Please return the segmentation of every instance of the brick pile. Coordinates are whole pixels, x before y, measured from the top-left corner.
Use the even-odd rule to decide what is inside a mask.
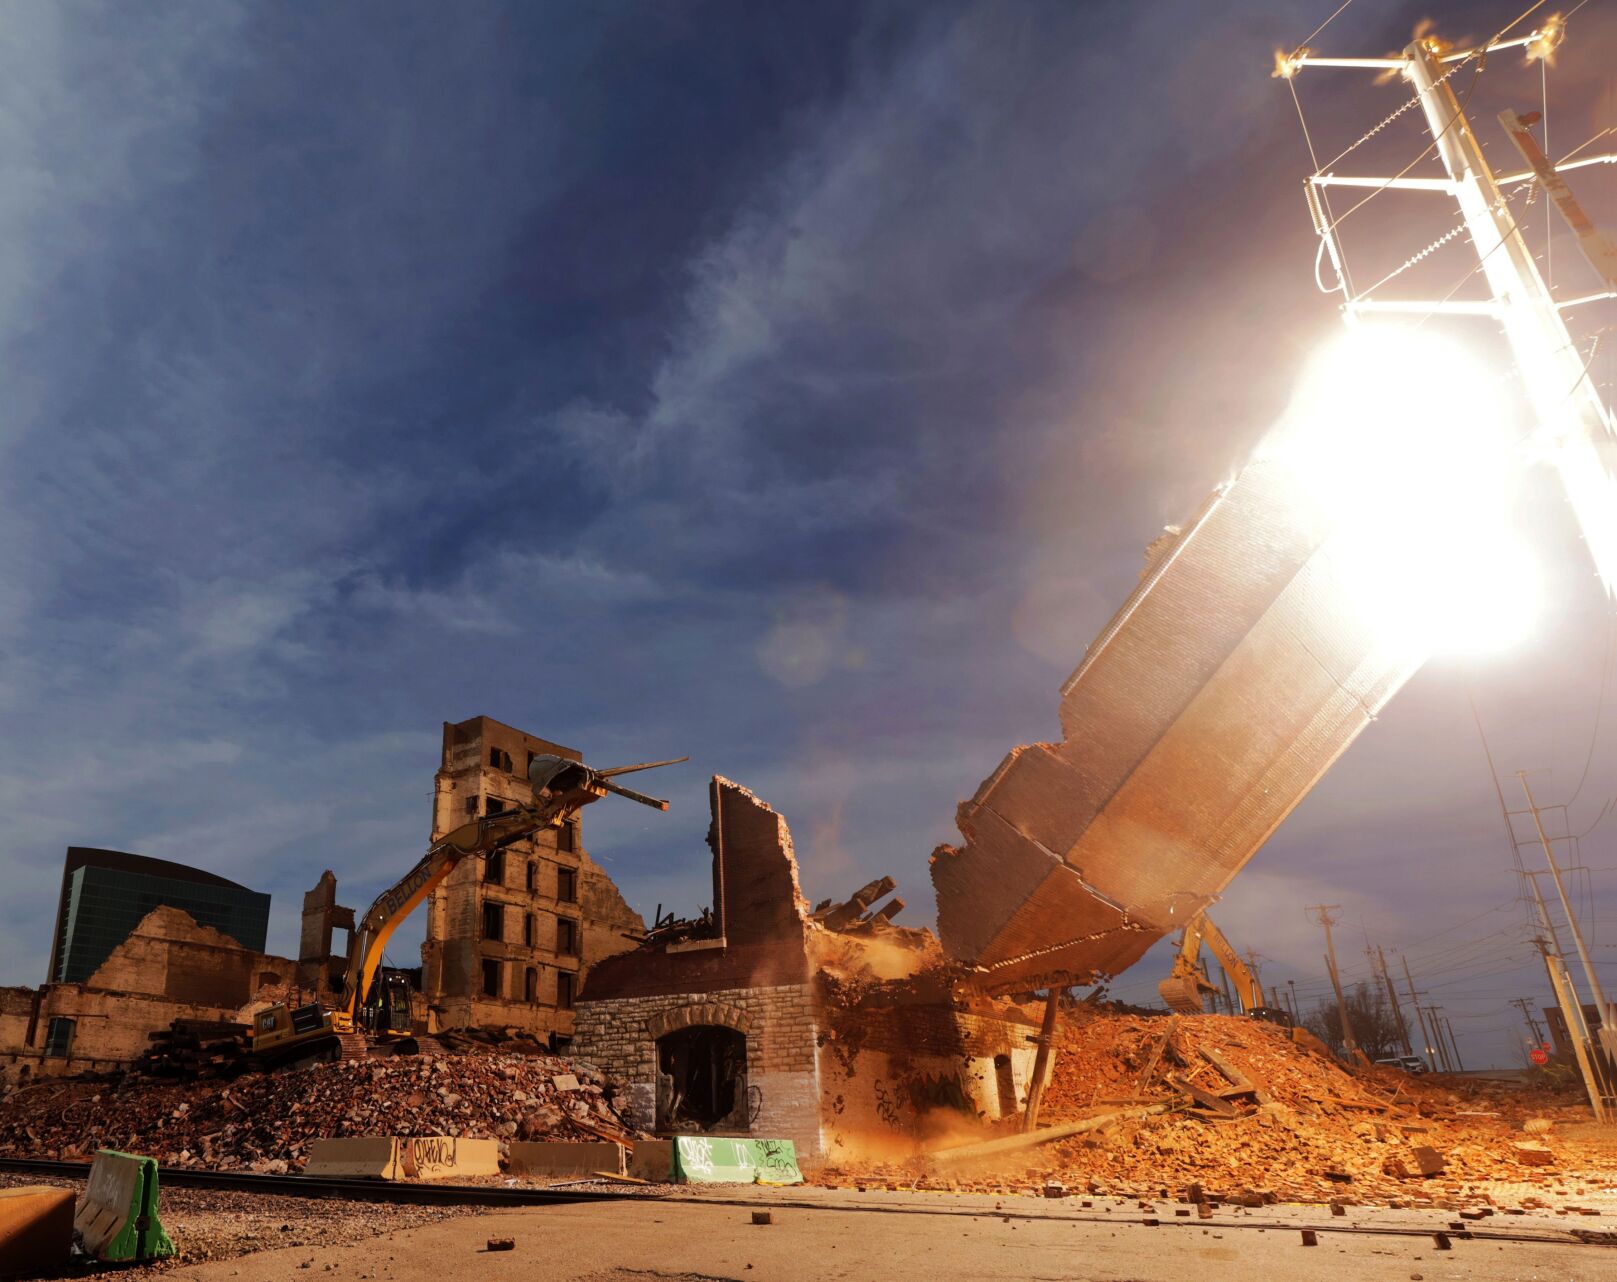
[[[479,1137],[502,1140],[591,1139],[632,1135],[614,1109],[604,1083],[576,1062],[555,1056],[480,1054],[358,1059],[269,1074],[246,1074],[230,1082],[204,1081],[170,1084],[129,1077],[114,1083],[54,1079],[15,1089],[0,1100],[0,1156],[64,1159],[85,1158],[101,1146],[148,1154],[172,1165],[276,1173],[301,1170],[315,1138],[366,1135]]]
[[[1609,1158],[1571,1137],[1590,1114],[1578,1096],[1483,1081],[1409,1075],[1388,1068],[1349,1068],[1333,1056],[1295,1043],[1283,1027],[1217,1015],[1164,1017],[1080,1007],[1063,1014],[1054,1072],[1041,1109],[1040,1126],[1054,1126],[1165,1102],[1173,1109],[1151,1117],[1121,1117],[1093,1132],[1000,1157],[993,1166],[944,1170],[921,1159],[889,1166],[828,1170],[820,1178],[830,1184],[900,1181],[906,1186],[996,1190],[1033,1179],[1092,1194],[1222,1200],[1255,1205],[1264,1201],[1333,1201],[1401,1205],[1483,1205],[1508,1186],[1508,1200],[1525,1205],[1537,1196],[1588,1187],[1617,1190]],[[981,1131],[980,1139],[1015,1133],[1009,1125]],[[957,1130],[952,1144],[970,1138]]]

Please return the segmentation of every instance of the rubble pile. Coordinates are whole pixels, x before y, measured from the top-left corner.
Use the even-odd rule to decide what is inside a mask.
[[[202,1081],[170,1084],[130,1077],[116,1084],[61,1079],[18,1088],[0,1100],[0,1155],[54,1159],[85,1158],[102,1146],[146,1154],[172,1165],[278,1173],[301,1170],[313,1139],[357,1135],[446,1136],[525,1140],[618,1138],[635,1134],[614,1111],[606,1085],[577,1063],[555,1056],[486,1054],[370,1058],[327,1063],[279,1073],[243,1075],[230,1082]]]
[[[1293,1040],[1287,1029],[1263,1022],[1222,1016],[1154,1016],[1082,1006],[1064,1011],[1052,1078],[1043,1099],[1039,1126],[1053,1129],[1086,1119],[1108,1119],[1083,1134],[1036,1144],[976,1165],[930,1161],[924,1154],[902,1165],[826,1170],[820,1178],[833,1184],[885,1178],[923,1187],[995,1189],[1031,1174],[1058,1187],[1097,1194],[1233,1201],[1333,1201],[1412,1205],[1486,1203],[1491,1188],[1525,1204],[1539,1191],[1560,1187],[1570,1170],[1609,1165],[1587,1157],[1565,1131],[1588,1120],[1588,1107],[1576,1095],[1524,1090],[1501,1083],[1412,1076],[1387,1068],[1350,1069],[1331,1055]],[[983,1127],[982,1140],[1014,1134],[1015,1127]],[[1599,1177],[1617,1188],[1617,1174]],[[1155,1105],[1168,1111],[1137,1115]],[[951,1144],[967,1142],[957,1130]]]

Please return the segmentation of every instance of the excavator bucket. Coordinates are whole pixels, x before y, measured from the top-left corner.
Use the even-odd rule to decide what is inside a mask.
[[[1199,988],[1195,981],[1171,976],[1159,982],[1158,988],[1160,996],[1169,1009],[1179,1013],[1194,1014],[1204,1014],[1204,1006]]]

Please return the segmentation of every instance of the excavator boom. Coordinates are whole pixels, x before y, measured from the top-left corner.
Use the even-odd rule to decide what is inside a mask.
[[[313,1006],[291,1011],[280,1005],[261,1012],[255,1019],[254,1056],[264,1063],[272,1057],[334,1057],[348,1052],[368,993],[376,976],[388,940],[400,924],[465,858],[483,856],[567,820],[584,806],[613,793],[666,812],[669,803],[611,782],[613,776],[682,762],[688,758],[595,770],[577,761],[547,754],[534,757],[529,767],[533,804],[475,819],[439,837],[403,878],[380,894],[360,920],[352,936],[343,991],[336,1008],[326,1013]]]

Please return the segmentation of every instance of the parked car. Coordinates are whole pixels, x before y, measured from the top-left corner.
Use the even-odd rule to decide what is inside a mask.
[[[1421,1057],[1413,1055],[1406,1055],[1379,1059],[1374,1062],[1378,1065],[1397,1068],[1412,1074],[1422,1074],[1428,1071],[1427,1065]]]

